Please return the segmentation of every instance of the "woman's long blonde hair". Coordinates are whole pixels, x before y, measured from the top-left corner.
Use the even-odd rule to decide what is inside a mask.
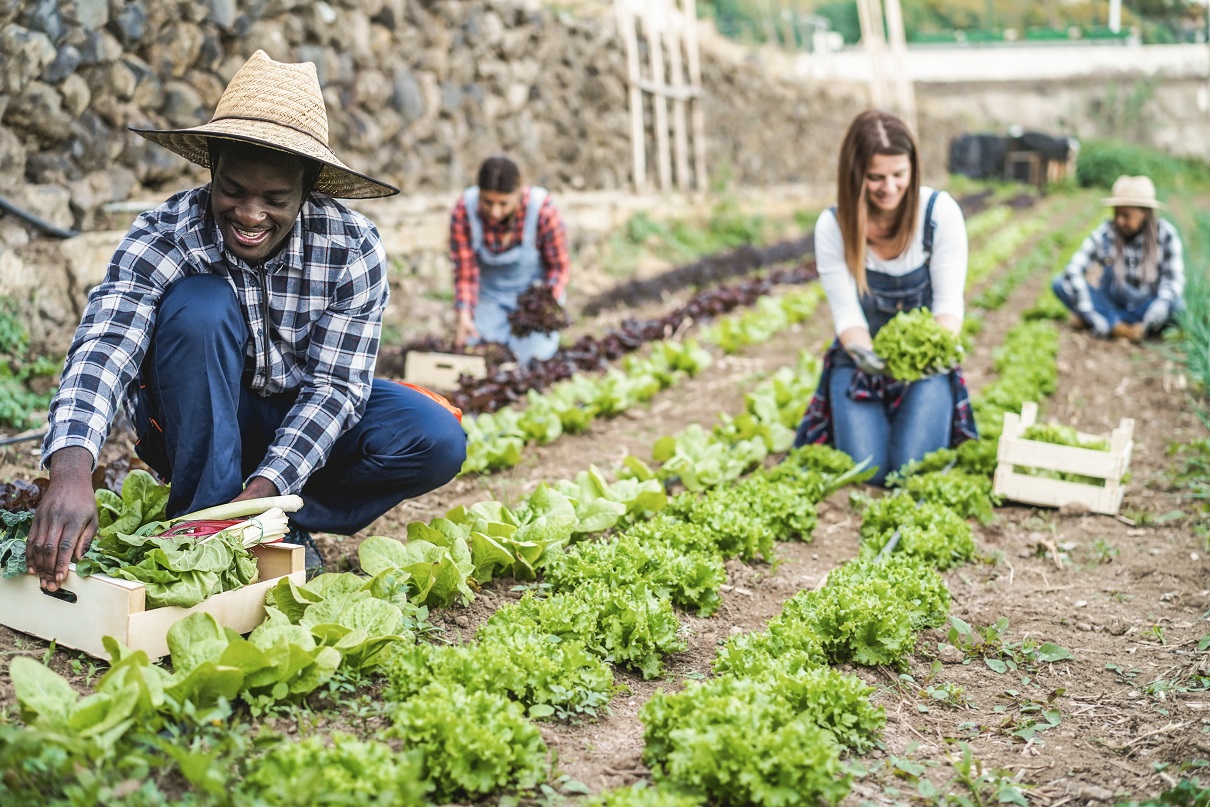
[[[1145,288],[1151,288],[1158,281],[1160,254],[1158,218],[1154,209],[1144,207],[1145,217],[1139,233],[1143,238],[1139,266],[1139,284]],[[1113,281],[1120,288],[1125,287],[1127,278],[1127,269],[1124,257],[1125,240],[1115,221],[1111,227],[1114,250]]]
[[[865,179],[873,155],[908,155],[911,172],[908,188],[896,214],[892,232],[892,245],[896,255],[902,254],[913,240],[919,207],[920,185],[918,147],[915,139],[905,123],[896,116],[877,110],[869,110],[858,115],[850,125],[842,142],[838,168],[838,201],[836,214],[844,245],[845,260],[861,295],[868,293],[865,263],[868,216],[868,203],[865,191]]]

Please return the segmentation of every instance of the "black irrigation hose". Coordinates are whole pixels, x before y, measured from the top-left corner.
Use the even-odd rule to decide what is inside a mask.
[[[9,213],[40,230],[46,234],[61,239],[71,238],[80,235],[80,232],[74,229],[63,229],[29,212],[18,207],[0,195],[0,211]]]
[[[23,442],[41,439],[47,434],[46,430],[38,433],[21,435],[0,439],[0,447],[4,447],[10,445]]]

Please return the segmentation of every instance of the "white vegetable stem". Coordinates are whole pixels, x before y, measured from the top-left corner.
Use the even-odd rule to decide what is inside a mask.
[[[279,540],[287,534],[289,528],[286,514],[279,508],[272,508],[255,517],[238,523],[198,541],[199,545],[220,535],[237,536],[244,546],[249,548],[258,544],[271,543]]]
[[[213,520],[225,520],[258,515],[275,508],[285,513],[297,512],[303,505],[303,500],[297,495],[256,498],[238,501],[207,508],[172,519],[169,523],[174,524],[184,521]]]

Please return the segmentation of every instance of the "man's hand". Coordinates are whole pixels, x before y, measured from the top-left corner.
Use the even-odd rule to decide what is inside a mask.
[[[251,499],[273,497],[280,495],[280,492],[274,483],[262,477],[252,477],[241,493],[235,497],[232,501],[241,501]]]
[[[457,317],[454,341],[454,348],[461,349],[466,345],[469,340],[479,338],[479,334],[474,324],[474,315],[473,310],[466,308],[456,310]]]
[[[1156,331],[1165,324],[1169,317],[1171,310],[1170,303],[1166,300],[1158,298],[1151,302],[1145,312],[1142,320],[1148,331]]]
[[[58,590],[66,576],[70,561],[82,559],[98,529],[97,510],[91,475],[93,462],[91,453],[83,447],[67,447],[53,453],[50,464],[50,483],[36,511],[27,541],[27,564],[29,573],[39,575],[41,587],[50,592]]]
[[[847,347],[847,351],[861,371],[871,375],[881,375],[886,371],[885,361],[871,349],[861,346]]]

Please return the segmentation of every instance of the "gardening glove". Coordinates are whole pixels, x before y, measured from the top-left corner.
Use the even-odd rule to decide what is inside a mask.
[[[1100,338],[1108,338],[1111,331],[1111,327],[1106,317],[1094,309],[1089,307],[1089,309],[1080,311],[1080,315],[1088,325],[1094,335]]]
[[[884,373],[886,368],[884,360],[880,357],[870,348],[858,347],[847,348],[847,351],[852,358],[859,369],[864,372],[871,375],[880,375]]]
[[[1170,303],[1166,300],[1158,298],[1150,303],[1144,314],[1142,321],[1148,331],[1154,332],[1159,330],[1167,321],[1169,317],[1171,309]]]

